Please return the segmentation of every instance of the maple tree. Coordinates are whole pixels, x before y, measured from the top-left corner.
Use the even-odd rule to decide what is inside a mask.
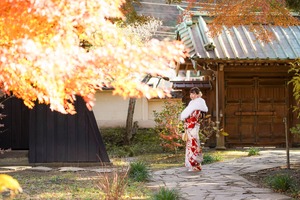
[[[125,20],[119,19],[114,19],[118,25],[123,28],[125,33],[128,34],[129,39],[135,41],[133,42],[142,44],[148,42],[152,37],[160,26],[163,25],[161,21],[152,17],[138,14],[135,10],[134,4],[141,5],[139,0],[126,0],[126,2],[122,5],[121,10],[125,16]],[[124,136],[124,144],[130,144],[131,141],[136,133],[138,126],[138,121],[133,122],[133,118],[135,109],[135,106],[137,98],[131,97],[129,100]],[[141,83],[145,84],[153,77],[147,73],[141,80]]]
[[[175,62],[183,62],[185,56],[183,52],[184,46],[179,42],[162,41],[152,40],[142,44],[129,40],[123,29],[117,26],[111,18],[125,18],[120,9],[125,0],[92,0],[86,1],[76,0],[3,0],[0,3],[0,88],[4,93],[21,98],[28,107],[33,107],[36,102],[49,104],[51,109],[64,113],[75,113],[73,104],[77,95],[82,96],[89,108],[93,106],[95,91],[104,87],[114,87],[114,94],[126,97],[138,97],[145,96],[149,98],[156,96],[163,97],[169,94],[168,90],[153,88],[140,82],[142,76],[146,74],[163,76],[169,73],[175,66]]]
[[[263,25],[270,25],[286,27],[289,26],[299,25],[300,21],[292,15],[290,11],[286,6],[286,2],[283,0],[254,0],[250,1],[240,0],[207,0],[207,2],[200,4],[204,10],[208,11],[208,15],[213,17],[210,28],[210,33],[213,38],[222,32],[224,24],[227,28],[231,28],[235,26],[247,25],[249,26],[249,30],[253,32],[256,36],[259,39],[267,42],[273,40],[273,35],[270,29],[266,29]]]
[[[298,0],[225,0],[187,0],[189,3],[188,10],[182,15],[193,15],[188,11],[192,8],[195,10],[205,13],[212,18],[209,21],[209,34],[213,37],[217,36],[224,30],[224,26],[228,29],[237,26],[245,25],[249,26],[249,30],[253,32],[257,38],[263,41],[268,42],[272,40],[274,36],[270,30],[261,25],[270,25],[286,27],[289,26],[300,25],[300,20],[292,15],[291,11],[300,12],[300,1]],[[167,3],[181,3],[181,0],[168,0]]]

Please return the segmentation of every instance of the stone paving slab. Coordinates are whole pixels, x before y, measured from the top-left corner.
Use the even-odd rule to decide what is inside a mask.
[[[33,167],[29,169],[32,171],[39,171],[48,172],[52,170],[52,168],[48,167],[40,166],[36,166],[38,167]]]
[[[148,186],[154,188],[158,188],[163,186],[172,189],[174,188],[179,190],[184,200],[257,200],[286,200],[291,198],[285,195],[277,193],[267,188],[259,188],[258,185],[247,180],[241,176],[243,174],[260,170],[286,165],[286,152],[283,150],[267,150],[265,151],[261,151],[259,156],[245,157],[227,161],[214,163],[206,165],[203,165],[203,170],[200,172],[188,172],[186,168],[182,167],[162,170],[153,172],[153,176]],[[300,150],[293,151],[290,151],[290,164],[295,163],[300,161]]]

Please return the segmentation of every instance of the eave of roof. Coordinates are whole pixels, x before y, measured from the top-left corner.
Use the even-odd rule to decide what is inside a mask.
[[[183,89],[188,88],[197,87],[201,89],[212,89],[212,86],[210,81],[202,81],[198,80],[190,81],[186,81],[180,80],[182,81],[170,81],[173,83],[173,87],[171,88],[176,89]]]

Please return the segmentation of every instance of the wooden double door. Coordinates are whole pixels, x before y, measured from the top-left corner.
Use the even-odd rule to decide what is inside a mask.
[[[225,82],[225,111],[224,116],[225,130],[230,134],[226,139],[226,145],[231,146],[282,146],[285,142],[285,127],[284,118],[288,119],[289,93],[287,79],[283,77],[261,77],[257,76],[255,77],[245,77],[241,78],[237,77],[233,78],[228,78]]]

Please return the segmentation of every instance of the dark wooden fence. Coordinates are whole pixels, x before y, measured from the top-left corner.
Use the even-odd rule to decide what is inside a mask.
[[[38,104],[32,109],[28,109],[19,99],[13,98],[6,101],[3,113],[7,115],[3,120],[5,127],[1,129],[3,132],[0,136],[0,148],[8,148],[24,150],[29,149],[29,163],[36,163],[69,162],[97,162],[110,163],[109,159],[99,130],[94,116],[93,112],[88,110],[84,101],[80,98],[77,99],[75,107],[76,107],[77,114],[73,115],[67,115],[57,112],[49,110],[49,106],[42,104]]]
[[[0,113],[6,116],[1,119],[0,123],[4,125],[3,127],[0,127],[0,149],[6,149],[11,148],[15,150],[27,150],[29,147],[29,110],[23,103],[20,99],[14,98],[2,98],[0,101],[3,101],[4,107],[0,109]]]

